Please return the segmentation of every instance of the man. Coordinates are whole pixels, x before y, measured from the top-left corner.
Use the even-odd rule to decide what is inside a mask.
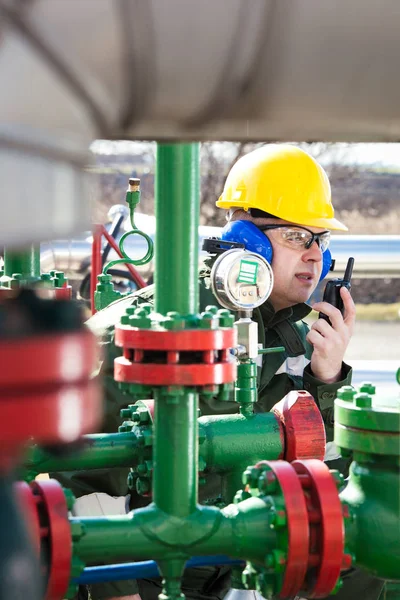
[[[259,396],[255,411],[266,412],[292,389],[307,389],[313,396],[322,413],[326,425],[328,445],[327,461],[330,467],[345,469],[347,465],[340,458],[333,444],[333,404],[337,389],[351,381],[351,368],[343,363],[343,358],[353,331],[355,319],[355,307],[349,292],[344,288],[340,291],[344,307],[344,315],[336,308],[324,302],[315,304],[314,308],[328,316],[331,322],[317,318],[310,330],[303,320],[312,310],[305,304],[317,286],[323,269],[323,260],[331,230],[347,230],[345,226],[334,218],[329,181],[322,167],[304,151],[292,145],[268,145],[256,150],[240,159],[231,170],[217,205],[227,210],[228,224],[224,232],[225,238],[234,237],[235,223],[247,224],[253,232],[246,245],[250,249],[257,231],[258,251],[262,254],[268,249],[274,274],[274,288],[268,301],[253,313],[259,328],[259,340],[263,347],[285,346],[284,354],[265,355],[259,370],[258,385]],[[97,334],[102,336],[108,350],[102,369],[105,384],[106,408],[104,431],[116,431],[120,423],[119,411],[129,400],[121,394],[113,379],[113,358],[119,354],[113,343],[113,327],[128,306],[152,301],[154,290],[150,287],[113,304],[90,319],[88,325]],[[204,598],[222,599],[230,588],[229,569],[193,569],[184,577],[183,590],[188,597],[198,600]],[[80,495],[95,491],[120,496],[127,494],[126,470],[120,469],[102,473],[97,472],[73,474],[71,481],[62,481]],[[160,581],[141,581],[92,586],[91,593],[94,600],[115,598],[136,599],[138,591],[143,600],[155,600],[160,590]],[[339,599],[361,597],[378,598],[382,584],[367,576],[347,593],[345,588],[335,597]],[[236,412],[239,407],[233,402],[220,403],[215,398],[200,401],[201,414]],[[216,304],[209,286],[210,264],[200,274],[200,297],[201,311],[208,304]],[[131,508],[146,504],[146,500],[137,496],[132,498]],[[366,595],[364,581],[375,588],[375,595]],[[214,493],[218,496],[218,482],[214,482]]]

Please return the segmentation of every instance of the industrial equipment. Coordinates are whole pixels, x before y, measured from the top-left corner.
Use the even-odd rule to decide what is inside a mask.
[[[198,262],[198,145],[181,140],[216,139],[398,140],[400,129],[398,114],[398,8],[395,2],[296,3],[253,0],[251,11],[243,1],[215,2],[81,0],[78,18],[69,1],[0,2],[0,116],[1,242],[6,248],[0,311],[0,350],[2,357],[0,412],[0,599],[21,598],[60,600],[75,593],[77,582],[89,563],[155,560],[164,582],[163,600],[181,599],[180,580],[188,560],[234,561],[242,587],[287,598],[301,593],[317,599],[341,587],[341,572],[356,564],[390,582],[389,589],[395,596],[400,574],[399,497],[399,409],[374,405],[373,388],[342,389],[336,404],[336,441],[343,455],[351,453],[353,460],[348,485],[321,462],[324,439],[312,401],[306,392],[284,398],[271,414],[257,415],[252,411],[256,396],[254,368],[256,354],[251,316],[246,309],[235,328],[229,309],[199,311],[197,278]],[[44,239],[67,238],[88,227],[88,143],[98,138],[158,139],[156,222],[155,304],[127,313],[117,328],[116,341],[124,351],[115,364],[115,377],[128,393],[121,431],[104,438],[80,436],[95,428],[101,411],[96,379],[91,378],[98,348],[91,334],[83,327],[80,312],[68,299],[68,284],[60,272],[41,274],[35,248]],[[70,516],[75,499],[56,482],[15,483],[17,470],[23,471],[23,447],[32,438],[38,445],[29,464],[31,470],[51,459],[61,465],[130,465],[132,486],[153,498],[150,506],[112,517]],[[213,394],[225,401],[233,385],[240,412],[235,418],[196,419],[199,394]],[[198,483],[214,468],[226,480],[221,504],[198,504]],[[238,271],[249,295],[258,279],[251,265]],[[232,440],[228,450],[221,440]]]
[[[94,564],[155,560],[164,580],[164,598],[181,598],[180,578],[188,560],[220,560],[242,570],[242,587],[259,590],[266,598],[302,595],[320,599],[341,586],[341,572],[356,564],[392,582],[398,578],[400,555],[398,527],[400,412],[395,408],[382,408],[373,404],[374,387],[341,389],[336,405],[335,439],[343,455],[353,455],[350,479],[344,488],[343,476],[324,465],[325,434],[321,416],[308,392],[292,392],[269,413],[255,414],[252,407],[256,400],[255,363],[259,351],[252,328],[251,308],[265,300],[271,290],[272,276],[264,260],[240,249],[229,250],[215,263],[213,279],[217,295],[232,308],[240,308],[237,322],[227,308],[208,307],[204,313],[198,313],[197,249],[198,184],[196,178],[198,144],[159,144],[158,153],[156,216],[166,225],[157,231],[155,304],[129,309],[115,329],[115,342],[123,354],[115,360],[114,377],[127,392],[127,405],[119,432],[85,436],[79,449],[62,457],[36,445],[25,462],[30,481],[39,472],[55,470],[130,467],[128,483],[153,503],[124,515],[109,517],[66,516],[73,507],[73,498],[54,481],[20,484],[19,493],[27,511],[35,495],[40,498],[33,521],[48,520],[50,536],[42,536],[36,523],[35,546],[42,548],[41,556],[47,556],[47,598],[73,597],[76,583],[98,576]],[[234,396],[240,407],[240,414],[197,418],[198,397],[205,392],[226,399],[235,381]],[[211,472],[221,474],[224,494],[215,503],[198,504],[198,488]],[[125,568],[125,578],[132,570],[141,573],[139,564]],[[379,544],[376,538],[382,527],[386,535]],[[102,567],[102,576],[107,578],[107,567]],[[169,253],[171,235],[175,242]],[[108,568],[112,579],[115,566]]]

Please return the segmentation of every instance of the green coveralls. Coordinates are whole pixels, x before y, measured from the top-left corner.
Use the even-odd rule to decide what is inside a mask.
[[[313,377],[308,362],[311,357],[312,346],[305,340],[309,327],[302,321],[312,309],[303,303],[276,313],[267,301],[261,308],[254,311],[253,318],[258,323],[259,339],[264,348],[284,346],[285,352],[263,356],[262,366],[258,370],[259,397],[254,409],[258,412],[267,412],[292,389],[306,389],[312,394],[320,409],[325,423],[328,443],[333,440],[333,404],[338,388],[351,383],[351,368],[343,363],[341,381],[334,384],[326,384]],[[87,325],[102,341],[104,359],[100,371],[103,381],[105,400],[102,432],[116,432],[121,422],[119,410],[131,402],[129,397],[120,391],[113,378],[113,360],[121,353],[114,345],[114,325],[119,322],[127,307],[153,301],[154,286],[150,286],[114,303],[88,320]],[[71,488],[77,497],[94,492],[103,492],[117,497],[128,494],[127,480],[128,468],[95,470],[88,472],[61,473],[51,474],[65,486]],[[226,567],[205,567],[187,570],[183,579],[183,591],[188,598],[193,600],[222,599],[230,589],[230,570]],[[143,600],[156,600],[161,590],[161,579],[113,582],[90,586],[91,597],[95,600],[140,593]],[[379,596],[382,583],[357,570],[349,576],[348,581],[335,598],[339,600],[376,600]],[[233,402],[222,402],[213,399],[199,402],[202,415],[238,412],[238,405]],[[200,503],[211,496],[218,496],[220,491],[219,476],[215,475],[213,481],[208,481],[205,489],[200,487]],[[206,284],[208,278],[201,278],[200,283],[200,305],[202,310],[209,304],[218,304]],[[340,459],[326,462],[330,468],[336,468],[347,474],[347,462]],[[148,500],[131,492],[131,509],[148,504]]]

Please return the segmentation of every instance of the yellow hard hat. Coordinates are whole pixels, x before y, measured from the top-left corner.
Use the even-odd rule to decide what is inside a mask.
[[[239,159],[232,168],[228,175],[223,192],[217,202],[218,207],[227,209],[239,207],[245,210],[257,209],[296,224],[333,230],[347,231],[347,227],[335,218],[332,204],[330,183],[324,170],[311,156],[301,149],[293,145],[270,144],[257,149]]]

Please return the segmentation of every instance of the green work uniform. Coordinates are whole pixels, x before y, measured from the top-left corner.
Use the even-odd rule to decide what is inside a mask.
[[[258,369],[258,401],[254,407],[257,412],[267,412],[291,390],[306,389],[312,394],[322,414],[325,424],[328,443],[333,441],[333,406],[337,388],[351,383],[351,368],[343,363],[341,381],[333,384],[326,384],[313,377],[309,363],[313,347],[306,341],[308,326],[303,320],[312,309],[303,303],[275,313],[270,303],[266,303],[254,311],[253,318],[258,323],[259,341],[266,348],[284,346],[285,352],[263,356],[262,364]],[[121,392],[113,377],[113,360],[121,352],[114,344],[114,327],[129,306],[136,306],[153,301],[154,288],[151,286],[115,302],[89,319],[87,325],[101,340],[104,357],[99,373],[103,380],[105,401],[102,432],[116,432],[121,422],[120,409],[130,404],[130,398]],[[77,497],[94,492],[104,492],[113,496],[121,496],[129,493],[127,482],[128,468],[52,474],[64,485],[72,489]],[[230,588],[230,570],[226,567],[207,567],[186,570],[181,587],[187,597],[194,600],[213,599],[222,600]],[[93,600],[97,600],[140,593],[142,600],[156,600],[161,590],[161,579],[125,581],[91,585],[90,590]],[[205,415],[238,412],[238,405],[233,402],[220,402],[215,399],[200,400],[201,413]],[[209,304],[217,304],[209,288],[207,277],[201,277],[200,282],[200,304],[202,311]],[[218,496],[220,487],[218,476],[204,488],[200,488],[200,502],[212,494]],[[148,504],[148,500],[132,492],[131,509]],[[326,463],[332,468],[338,468],[344,473],[348,464],[340,458]],[[334,597],[343,600],[358,598],[353,589],[345,596],[342,588],[340,595]],[[371,600],[378,598],[380,594],[366,595],[362,597]]]

